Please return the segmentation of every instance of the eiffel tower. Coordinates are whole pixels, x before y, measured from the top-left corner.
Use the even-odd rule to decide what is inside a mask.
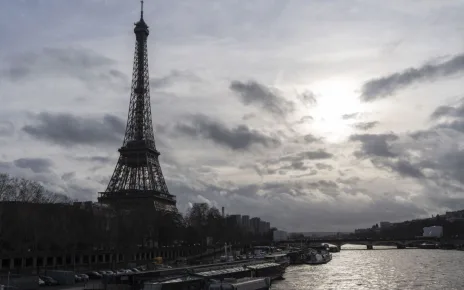
[[[135,25],[134,32],[136,36],[136,41],[133,68],[130,103],[127,124],[123,144],[119,151],[120,155],[113,174],[105,191],[99,193],[98,202],[121,209],[130,209],[148,206],[171,211],[176,211],[176,197],[169,192],[162,173],[158,158],[160,154],[156,149],[151,114],[147,47],[148,27],[143,18],[143,1],[141,1],[141,18]]]

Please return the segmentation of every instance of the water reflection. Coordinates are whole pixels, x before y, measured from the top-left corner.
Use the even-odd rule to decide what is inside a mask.
[[[341,252],[333,254],[333,259],[329,264],[316,266],[306,265],[292,266],[287,269],[284,281],[276,282],[271,289],[295,289],[299,290],[308,289],[367,289],[371,290],[378,289],[444,289],[448,290],[457,289],[464,289],[464,251],[409,249],[399,249],[388,247],[377,247],[373,250],[366,250],[365,246],[344,246]]]

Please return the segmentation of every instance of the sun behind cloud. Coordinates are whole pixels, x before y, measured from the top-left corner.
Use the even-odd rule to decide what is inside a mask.
[[[367,108],[365,104],[361,103],[357,94],[356,95],[357,83],[349,79],[335,78],[316,82],[310,86],[318,97],[316,106],[313,110],[312,115],[314,119],[312,126],[315,134],[323,136],[329,142],[338,143],[346,139],[353,131],[352,121],[347,120],[342,117],[345,114],[360,113],[366,112]]]

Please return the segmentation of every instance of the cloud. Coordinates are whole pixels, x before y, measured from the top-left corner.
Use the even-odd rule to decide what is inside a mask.
[[[342,115],[342,119],[346,120],[353,119],[357,118],[359,115],[359,113],[352,113],[350,114],[344,114]]]
[[[51,160],[44,158],[19,158],[21,159],[14,160],[13,163],[16,166],[20,168],[25,168],[30,169],[34,172],[36,173],[49,172],[52,166],[53,166],[53,162]]]
[[[252,113],[248,113],[248,114],[243,115],[242,120],[246,121],[252,119],[256,117],[256,114]]]
[[[387,141],[394,141],[398,139],[397,135],[391,133],[389,134],[359,134],[351,135],[350,138],[351,141],[360,141],[362,145],[361,147],[361,151],[356,151],[354,155],[360,158],[369,156],[390,157],[396,157],[398,154],[393,153]]]
[[[326,151],[322,149],[320,149],[316,151],[308,151],[302,152],[296,155],[304,159],[313,160],[329,159],[333,157],[333,154],[329,153]]]
[[[316,104],[317,102],[316,95],[311,91],[306,91],[301,94],[298,94],[298,98],[303,104],[308,105]]]
[[[318,138],[311,134],[306,134],[303,139],[304,139],[304,141],[308,143],[319,142],[320,140],[320,138]]]
[[[25,133],[34,138],[63,146],[88,145],[111,144],[122,142],[125,130],[125,124],[122,119],[116,116],[108,114],[103,116],[102,118],[82,117],[66,113],[55,113],[43,112],[34,116],[35,124],[26,125],[22,129]]]
[[[32,158],[23,158],[17,159],[12,162],[0,162],[0,172],[10,174],[14,177],[24,178],[36,181],[43,185],[48,190],[55,193],[63,194],[73,199],[84,200],[95,200],[96,195],[95,186],[101,187],[101,185],[90,178],[86,178],[84,179],[76,177],[75,172],[68,172],[61,175],[56,174],[55,170],[51,170],[54,164],[50,159],[44,158]]]
[[[91,50],[72,47],[61,48],[53,47],[47,47],[40,50],[18,54],[13,57],[7,58],[5,68],[0,70],[0,75],[5,79],[15,82],[19,82],[31,79],[35,79],[49,77],[59,78],[66,76],[77,79],[89,85],[113,84],[113,86],[128,81],[125,74],[114,68],[115,61],[105,56],[99,54]]]
[[[2,136],[7,137],[13,135],[14,133],[15,128],[12,122],[6,121],[0,121],[0,139]]]
[[[61,179],[65,181],[69,181],[70,179],[74,178],[76,174],[74,173],[76,172],[68,172],[64,173],[61,177]]]
[[[150,84],[151,88],[156,89],[162,89],[171,86],[177,82],[184,81],[188,81],[197,82],[201,81],[201,78],[200,78],[194,74],[188,71],[172,70],[169,74],[162,77],[155,78],[151,78],[150,80]]]
[[[441,78],[458,74],[464,72],[464,54],[459,54],[452,57],[451,59],[437,63],[428,63],[417,68],[408,68],[402,71],[378,78],[369,80],[363,84],[361,91],[361,99],[366,102],[385,98],[394,94],[399,90],[420,82],[433,81]]]
[[[280,170],[284,173],[288,170],[294,170],[305,171],[311,168],[309,166],[306,162],[317,160],[323,160],[330,159],[334,157],[334,155],[322,149],[310,151],[303,151],[295,154],[285,155],[278,158],[272,159],[265,162],[262,164],[267,168],[266,170],[268,173],[273,174]],[[269,165],[277,165],[277,167],[268,168]],[[313,175],[317,173],[317,171],[313,171]]]
[[[440,121],[434,128],[443,129],[449,129],[454,130],[458,132],[464,133],[464,99],[460,99],[456,105],[452,106],[440,106],[436,108],[430,116],[430,119],[434,121]]]
[[[190,123],[178,123],[175,127],[176,131],[185,135],[196,138],[201,137],[209,140],[219,145],[235,150],[249,150],[254,145],[261,145],[267,147],[275,147],[280,145],[280,139],[266,135],[256,130],[251,129],[245,125],[239,125],[233,128],[229,128],[224,124],[203,115],[195,115],[190,117],[191,121]]]
[[[316,168],[320,170],[333,170],[333,166],[329,165],[331,164],[320,163],[316,163]]]
[[[374,160],[374,164],[379,167],[383,167],[389,169],[394,172],[398,173],[399,175],[403,177],[419,178],[425,178],[425,177],[420,167],[414,165],[409,162],[410,161],[404,160],[391,161],[389,160]]]
[[[353,125],[356,129],[366,131],[371,129],[378,125],[380,123],[377,121],[373,121],[369,122],[362,122],[356,123]]]
[[[94,162],[99,163],[103,163],[103,164],[112,162],[114,161],[112,158],[103,156],[91,156],[87,157],[77,157],[74,159],[81,161]]]
[[[449,117],[454,118],[452,117],[460,118],[464,118],[464,99],[461,99],[459,103],[457,105],[453,106],[441,106],[437,107],[431,115],[430,117],[433,121],[434,120],[444,117]]]
[[[255,81],[242,82],[238,81],[231,81],[229,88],[240,97],[241,102],[245,105],[253,105],[261,107],[264,110],[270,113],[278,116],[285,117],[294,110],[294,104],[281,96],[280,96],[278,92],[270,89]]]
[[[305,116],[301,117],[299,121],[298,120],[297,124],[301,124],[308,123],[314,120],[315,119],[311,116]]]

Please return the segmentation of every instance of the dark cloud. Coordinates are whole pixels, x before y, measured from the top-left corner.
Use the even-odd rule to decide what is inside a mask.
[[[8,121],[0,121],[0,137],[5,136],[10,136],[14,134],[15,127],[14,127],[13,123],[12,123]]]
[[[175,127],[176,131],[191,137],[201,137],[209,140],[215,143],[229,148],[235,150],[248,150],[254,145],[261,145],[267,147],[275,147],[280,145],[280,140],[275,137],[268,136],[256,130],[251,129],[245,125],[240,125],[234,128],[229,128],[224,124],[209,118],[203,115],[195,115],[190,118],[191,123],[178,123]]]
[[[440,106],[431,114],[430,118],[433,120],[443,120],[437,124],[434,128],[443,129],[450,129],[464,134],[464,99],[461,99],[457,105],[453,106]],[[446,119],[448,121],[442,121]]]
[[[284,175],[297,172],[305,171],[308,172],[304,174],[292,175],[294,177],[301,177],[306,176],[315,175],[319,172],[313,168],[310,163],[316,160],[324,160],[333,158],[333,155],[321,149],[313,151],[305,151],[290,155],[283,156],[275,159],[270,159],[263,162],[258,162],[249,167],[256,171],[260,176],[277,174]],[[317,163],[316,168],[331,170],[332,168],[329,164]]]
[[[333,170],[333,166],[329,165],[331,164],[320,163],[316,163],[316,168],[319,170]]]
[[[455,106],[441,106],[436,109],[431,115],[430,118],[432,119],[436,119],[444,117],[447,117],[464,118],[464,100],[461,100],[459,104]]]
[[[76,176],[75,172],[69,172],[62,174],[61,179],[64,181],[68,181],[72,179]]]
[[[320,149],[319,150],[313,151],[306,151],[300,152],[296,154],[283,156],[275,160],[270,162],[272,164],[281,164],[284,162],[289,162],[290,164],[297,165],[302,164],[299,162],[303,162],[306,160],[310,161],[315,160],[320,160],[329,159],[333,158],[333,154],[329,153],[324,150]]]
[[[13,163],[16,167],[23,168],[31,169],[34,173],[38,173],[49,172],[52,166],[53,166],[53,162],[51,160],[43,158],[19,158],[21,159],[14,160]]]
[[[438,159],[438,164],[436,165],[436,169],[440,170],[442,174],[442,177],[458,181],[459,183],[464,184],[464,150],[457,150],[452,152],[448,152]]]
[[[312,182],[308,182],[306,185],[310,188],[314,190],[318,190],[324,194],[332,197],[336,197],[340,194],[339,187],[334,181],[328,180],[317,180],[319,181]]]
[[[338,182],[338,183],[350,185],[354,185],[358,184],[361,180],[359,177],[355,177],[341,178],[340,177],[335,180]]]
[[[253,105],[260,106],[264,110],[268,112],[279,116],[284,117],[290,113],[294,111],[294,104],[284,98],[276,91],[274,91],[254,81],[249,81],[245,83],[238,81],[231,81],[229,88],[239,96],[241,101],[245,105]]]
[[[387,76],[369,80],[362,87],[361,99],[366,102],[384,98],[394,94],[397,91],[404,88],[419,82],[432,81],[440,78],[464,72],[464,54],[459,54],[446,61],[442,61],[437,63],[428,63],[417,68],[408,68],[400,72],[394,73]]]
[[[177,82],[190,81],[194,82],[198,82],[202,80],[199,77],[192,73],[188,71],[186,71],[172,70],[169,74],[162,77],[158,77],[158,78],[155,77],[150,79],[150,87],[154,89],[160,89],[168,87],[172,85]]]
[[[308,151],[302,152],[296,155],[294,155],[302,159],[309,160],[314,160],[329,159],[333,157],[333,154],[327,152],[327,151],[320,149],[316,151]]]
[[[285,175],[289,170],[292,171],[305,171],[311,168],[308,168],[310,167],[304,164],[306,163],[302,160],[292,160],[290,164],[282,166],[280,168],[273,170],[268,170],[269,175],[270,174],[274,174],[277,170],[281,175]]]
[[[128,81],[125,75],[113,67],[115,61],[91,50],[67,47],[69,48],[44,48],[38,51],[22,53],[13,57],[8,58],[5,62],[6,68],[0,71],[0,76],[11,81],[20,82],[32,78],[41,78],[46,76],[59,77],[67,76],[78,79],[90,85],[98,85],[110,83],[116,85]]]
[[[43,112],[35,116],[34,121],[37,123],[24,126],[22,130],[31,136],[38,139],[64,146],[83,145],[95,145],[122,142],[125,130],[125,124],[122,119],[116,116],[107,114],[100,118],[87,118],[65,113],[53,113]]]
[[[112,158],[103,156],[91,156],[87,157],[76,157],[75,159],[79,161],[84,161],[100,163],[110,163],[114,161]]]
[[[371,129],[378,125],[380,123],[377,121],[372,121],[370,122],[359,122],[353,125],[356,129],[366,131]]]
[[[445,122],[441,123],[436,126],[436,128],[445,129],[449,129],[457,131],[461,133],[464,133],[464,120],[455,120],[457,121]]]
[[[435,138],[439,137],[439,134],[434,130],[418,130],[420,131],[416,131],[409,133],[409,136],[415,140],[419,141],[420,140],[424,139]]]
[[[298,95],[298,98],[303,104],[308,105],[316,104],[317,102],[316,95],[311,91],[306,91],[303,93]]]
[[[359,134],[351,135],[350,138],[351,141],[357,141],[361,142],[362,146],[361,147],[361,151],[356,151],[354,155],[360,158],[369,156],[373,157],[375,156],[382,157],[394,157],[398,155],[392,152],[389,145],[386,141],[396,141],[398,138],[398,136],[391,133],[389,134]]]
[[[311,116],[304,116],[296,123],[298,124],[302,124],[310,122],[314,120],[315,119]]]
[[[316,142],[320,141],[320,138],[318,138],[311,134],[308,134],[303,137],[303,138],[305,142],[310,143]]]
[[[409,161],[405,160],[398,160],[394,161],[386,160],[374,160],[373,162],[376,166],[386,168],[398,174],[402,177],[420,178],[424,178],[425,177],[420,167],[412,164]]]
[[[349,114],[346,114],[342,115],[342,119],[346,120],[350,119],[354,119],[358,117],[359,115],[359,113],[353,113]]]
[[[433,120],[442,120],[434,128],[441,129],[450,129],[464,134],[464,99],[461,99],[457,105],[453,106],[441,106],[436,109],[429,117]]]
[[[391,168],[400,174],[401,176],[406,177],[419,178],[423,178],[425,177],[420,168],[417,167],[412,164],[408,161],[404,160],[400,160],[398,161],[397,161],[391,165]]]
[[[248,114],[243,115],[242,120],[246,121],[251,119],[256,118],[256,114],[252,113],[248,113]]]

